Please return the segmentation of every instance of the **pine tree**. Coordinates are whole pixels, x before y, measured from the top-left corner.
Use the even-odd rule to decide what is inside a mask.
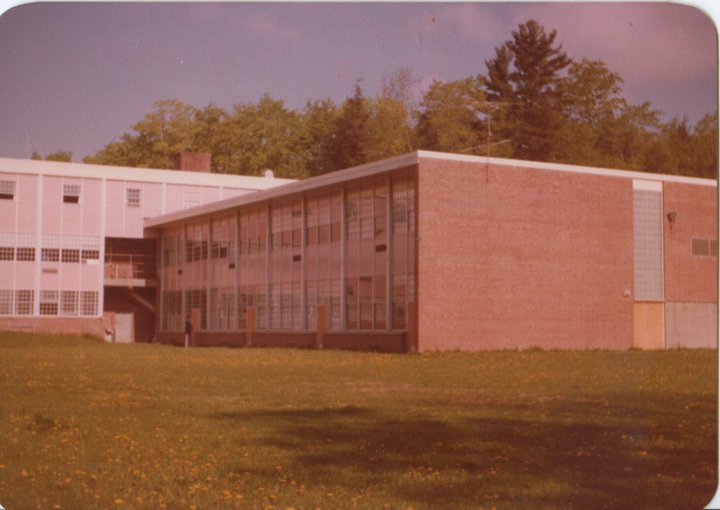
[[[514,156],[522,159],[553,160],[557,152],[557,135],[564,121],[560,105],[560,92],[561,72],[572,62],[562,50],[562,45],[555,46],[556,30],[547,34],[542,26],[534,20],[530,20],[511,33],[513,38],[497,49],[495,58],[486,62],[488,73],[486,88],[488,99],[506,104],[510,115],[503,127],[513,142]]]

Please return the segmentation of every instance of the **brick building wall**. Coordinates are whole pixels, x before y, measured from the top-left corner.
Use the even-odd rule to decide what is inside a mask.
[[[663,183],[664,205],[665,311],[666,347],[717,347],[717,288],[718,283],[717,254],[693,254],[693,240],[717,242],[717,188],[709,186],[698,186],[681,183]],[[673,223],[668,219],[667,214],[673,214]]]
[[[633,340],[633,300],[628,293],[633,287],[632,180],[622,178],[434,159],[421,160],[418,179],[418,306],[420,350],[461,349],[466,350],[539,347],[546,348],[630,348]]]

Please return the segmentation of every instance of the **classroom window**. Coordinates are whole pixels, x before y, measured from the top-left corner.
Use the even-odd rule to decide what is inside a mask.
[[[63,203],[79,203],[80,191],[81,187],[77,184],[65,184],[63,187]]]
[[[16,251],[16,259],[19,261],[35,261],[35,248],[19,247]]]
[[[33,315],[34,295],[34,290],[15,290],[15,315]]]
[[[142,190],[138,188],[126,188],[126,206],[136,208],[140,207],[142,204]]]
[[[40,292],[40,315],[58,315],[58,291],[42,290]]]
[[[0,180],[0,200],[13,200],[15,196],[16,190],[16,182],[9,180]]]
[[[86,316],[94,316],[98,314],[98,291],[82,291],[80,294],[80,314]]]
[[[60,259],[60,250],[56,248],[41,248],[41,260],[44,262],[58,262]]]

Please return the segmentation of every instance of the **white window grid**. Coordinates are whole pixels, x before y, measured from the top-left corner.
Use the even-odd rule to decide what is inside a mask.
[[[139,208],[142,204],[142,189],[138,188],[126,188],[126,206],[128,207]]]
[[[98,314],[98,295],[99,295],[97,291],[82,291],[80,294],[80,315],[87,316],[94,316]]]
[[[0,315],[12,315],[13,311],[13,291],[10,289],[0,289]]]
[[[16,192],[16,181],[10,180],[0,180],[0,195],[10,195],[14,196]]]
[[[34,290],[22,289],[24,290],[15,290],[15,315],[32,315],[34,311]]]
[[[79,184],[63,184],[63,197],[73,197],[80,198],[81,185]]]
[[[31,233],[17,233],[16,236],[17,242],[17,246],[28,247],[35,247],[36,239],[35,234]]]
[[[16,234],[8,232],[0,232],[0,247],[14,247],[16,244]]]
[[[100,236],[83,236],[81,239],[81,248],[85,250],[100,250]]]
[[[62,237],[62,247],[68,249],[79,249],[83,247],[83,237],[75,235],[68,235]]]
[[[186,209],[191,208],[197,206],[201,204],[201,192],[198,190],[185,190],[183,194],[183,207]]]
[[[50,234],[45,234],[42,238],[42,248],[62,248],[62,238],[60,235]]]
[[[74,316],[78,315],[78,303],[79,291],[61,291],[60,298],[60,315],[70,316]]]
[[[58,304],[59,292],[56,290],[41,290],[40,293],[40,308],[39,306],[40,315],[58,315]]]

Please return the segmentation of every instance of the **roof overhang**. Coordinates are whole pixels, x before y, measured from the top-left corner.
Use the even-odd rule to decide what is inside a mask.
[[[195,217],[223,212],[232,209],[318,189],[380,174],[394,170],[420,164],[422,160],[441,160],[493,165],[492,166],[533,169],[546,171],[565,172],[620,178],[652,181],[682,183],[705,186],[717,186],[717,181],[710,179],[601,168],[562,164],[538,162],[456,154],[420,150],[379,161],[293,182],[268,189],[164,215],[146,219],[143,226],[149,229],[156,228]]]

